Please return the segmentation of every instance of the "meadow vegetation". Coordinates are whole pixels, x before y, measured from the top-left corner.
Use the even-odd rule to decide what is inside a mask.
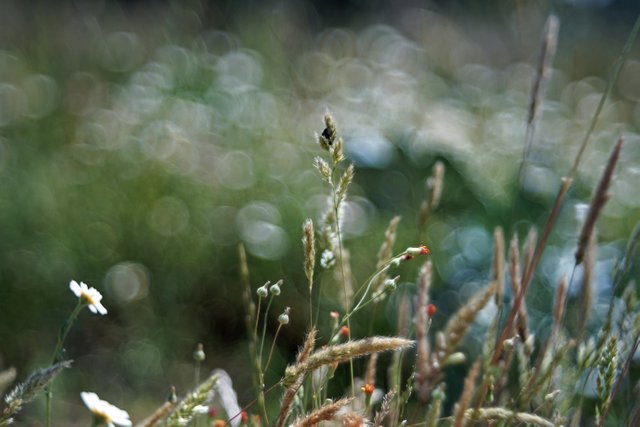
[[[454,19],[430,9],[403,9],[394,24],[315,30],[310,9],[283,2],[266,13],[266,24],[247,19],[233,32],[207,28],[207,6],[195,2],[170,9],[152,9],[172,25],[162,34],[139,31],[110,6],[67,7],[58,19],[82,24],[62,28],[52,40],[33,38],[33,46],[0,51],[0,169],[6,237],[0,245],[0,356],[0,425],[239,426],[455,426],[474,425],[593,426],[640,425],[637,349],[640,344],[640,314],[637,301],[640,195],[635,188],[640,174],[640,87],[636,43],[640,19],[628,28],[605,77],[576,77],[562,65],[564,17],[531,7],[532,18],[510,46],[485,28],[465,27]],[[69,61],[46,68],[41,61],[58,51]],[[529,47],[529,57],[512,59],[506,54],[512,46]],[[76,54],[59,47],[72,39]]]

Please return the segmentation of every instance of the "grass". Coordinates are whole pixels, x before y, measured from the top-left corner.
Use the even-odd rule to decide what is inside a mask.
[[[393,215],[384,232],[358,237],[353,222],[366,220],[354,202],[365,193],[367,181],[357,177],[368,169],[352,163],[352,158],[366,163],[367,146],[356,147],[341,134],[341,114],[326,114],[316,127],[314,158],[291,183],[277,170],[302,157],[288,146],[260,147],[238,140],[239,149],[227,146],[207,159],[216,161],[217,182],[212,189],[203,183],[194,194],[167,195],[148,182],[159,176],[168,189],[177,183],[184,163],[197,169],[188,179],[201,179],[205,171],[198,159],[208,153],[205,144],[183,150],[174,148],[198,139],[199,120],[207,122],[205,107],[184,94],[198,91],[199,78],[211,71],[172,69],[182,91],[180,99],[166,97],[166,118],[161,131],[145,128],[145,121],[122,124],[130,134],[148,137],[151,143],[134,157],[150,169],[126,172],[119,178],[147,190],[137,193],[150,200],[149,225],[170,254],[180,252],[201,241],[190,216],[199,210],[182,202],[210,190],[229,189],[241,192],[253,173],[284,157],[270,172],[283,185],[311,187],[326,203],[319,215],[309,209],[295,227],[298,245],[279,273],[300,279],[296,285],[286,278],[264,282],[260,264],[276,254],[281,234],[269,204],[250,201],[237,216],[249,222],[237,251],[214,266],[233,271],[242,300],[249,357],[240,369],[252,380],[251,392],[238,395],[230,375],[221,369],[200,377],[216,350],[199,343],[192,363],[183,362],[185,376],[167,379],[189,385],[172,390],[165,402],[154,393],[155,410],[135,411],[140,426],[217,425],[294,426],[329,425],[533,425],[636,425],[640,414],[635,394],[637,370],[633,359],[640,342],[640,324],[634,279],[639,234],[637,225],[607,278],[614,283],[605,308],[597,305],[602,274],[596,274],[598,228],[624,163],[625,137],[598,131],[603,112],[636,37],[640,21],[636,23],[600,95],[572,162],[557,161],[568,168],[538,234],[533,226],[521,245],[521,230],[511,229],[525,205],[520,206],[534,175],[537,134],[544,128],[542,109],[557,42],[557,18],[550,18],[543,33],[543,46],[529,98],[521,160],[516,186],[517,195],[481,196],[487,209],[509,211],[512,218],[495,226],[492,245],[481,245],[479,256],[492,268],[479,284],[463,280],[465,299],[452,309],[441,288],[443,272],[450,267],[446,245],[436,239],[445,226],[441,219],[458,199],[446,196],[451,182],[461,178],[455,154],[435,162],[411,210],[415,222]],[[43,420],[48,426],[59,423],[62,400],[52,393],[54,377],[79,369],[69,359],[83,357],[76,340],[66,340],[85,306],[95,313],[102,296],[94,288],[78,295],[77,306],[62,326],[50,365],[35,372],[11,389],[16,374],[11,369],[0,373],[0,391],[6,393],[0,426],[20,417],[23,406],[41,395],[46,402]],[[613,147],[607,160],[599,158],[598,173],[602,171],[577,234],[569,230],[563,208],[574,194],[581,164],[589,159],[589,141],[596,136]],[[544,257],[557,234],[572,233],[573,263],[569,274],[559,274],[543,307],[551,314],[546,332],[535,295],[544,295],[545,270],[554,261]],[[254,109],[240,108],[222,132],[225,136],[258,133],[253,129],[237,131],[255,118],[268,129],[282,127],[285,119],[270,115],[271,97],[256,94],[265,104]],[[111,127],[134,102],[123,90],[111,110],[95,113],[82,127],[95,138],[96,129],[125,138]],[[86,162],[117,162],[132,149],[121,142],[104,140],[98,160],[95,151],[71,152]],[[87,404],[94,424],[128,424],[128,414],[95,396],[96,405]],[[254,79],[255,58],[246,52],[233,52],[224,60],[246,66],[237,78]],[[198,328],[175,327],[168,335],[170,343],[199,342]],[[173,307],[180,305],[182,293],[176,287],[155,291]],[[117,239],[118,229],[104,221],[94,221],[91,231]],[[454,145],[458,129],[431,122],[428,126],[433,133],[444,132]],[[429,116],[464,116],[456,106],[444,103]],[[474,175],[486,165],[470,165],[466,159],[464,176],[479,180],[492,174]],[[160,57],[193,53],[174,45],[159,53]],[[127,299],[116,280],[106,289],[113,298]],[[163,262],[190,263],[162,255],[162,248],[149,248]],[[156,62],[135,78],[152,79],[159,66]],[[229,109],[247,93],[225,93]],[[356,129],[358,113],[345,113],[345,125]],[[295,358],[287,356],[286,342],[301,346]],[[473,241],[457,246],[473,260]],[[144,285],[144,269],[136,268],[138,291]],[[84,386],[100,387],[87,370]],[[404,194],[401,184],[395,186],[389,199]],[[397,242],[409,242],[405,250],[396,250]],[[258,233],[274,231],[262,242]],[[374,237],[379,240],[377,252],[370,244]],[[172,174],[157,173],[156,168],[168,168]],[[171,339],[187,330],[194,335]],[[110,214],[117,215],[119,210],[107,204]],[[224,192],[214,192],[223,204]],[[474,338],[483,345],[467,345]],[[395,32],[388,40],[399,42]],[[577,321],[569,315],[577,310]]]

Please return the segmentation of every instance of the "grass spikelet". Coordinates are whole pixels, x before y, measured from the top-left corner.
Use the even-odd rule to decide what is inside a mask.
[[[415,388],[417,392],[418,398],[421,402],[426,403],[428,399],[430,390],[430,385],[428,381],[430,370],[428,337],[427,333],[429,320],[427,315],[428,295],[431,279],[432,264],[430,260],[423,264],[419,276],[419,283],[417,295],[415,322],[415,331],[417,351],[416,358]]]
[[[350,311],[352,298],[354,294],[353,285],[353,279],[350,260],[350,250],[343,248],[338,254],[338,261],[341,268],[334,269],[335,281],[343,283],[343,298],[342,303],[344,312],[346,313]]]
[[[469,409],[465,410],[465,419],[479,421],[508,421],[511,426],[513,422],[529,424],[542,427],[555,427],[554,423],[542,417],[526,412],[515,412],[502,407],[494,407],[488,408]]]
[[[592,234],[587,247],[584,258],[584,265],[582,282],[578,298],[579,300],[579,311],[577,332],[577,336],[579,340],[584,336],[591,312],[592,300],[592,282],[594,274],[597,252],[597,248],[595,234]]]
[[[497,227],[494,231],[494,241],[495,243],[493,261],[493,279],[497,282],[495,296],[495,301],[497,306],[502,306],[504,287],[504,234],[501,227]]]
[[[63,369],[70,368],[72,361],[68,360],[59,362],[38,370],[34,372],[23,382],[14,387],[5,397],[5,407],[0,415],[0,426],[8,425],[13,422],[13,416],[19,412],[24,405],[32,401]]]
[[[556,290],[553,314],[553,320],[551,330],[547,339],[543,344],[539,352],[535,363],[534,372],[531,377],[529,385],[530,387],[533,381],[537,379],[537,377],[541,370],[546,357],[549,350],[556,347],[556,342],[560,329],[564,312],[568,285],[566,277],[562,276],[557,286]]]
[[[393,400],[396,393],[393,389],[387,392],[383,398],[380,408],[376,413],[374,418],[372,427],[382,427],[385,417],[390,413]]]
[[[441,413],[442,408],[442,404],[445,397],[444,389],[444,385],[440,384],[431,394],[432,399],[431,403],[426,413],[425,418],[425,427],[436,427],[438,423]]]
[[[353,180],[355,172],[355,167],[351,164],[345,169],[339,181],[336,191],[336,206],[340,206],[346,197],[347,191],[349,186]]]
[[[496,288],[496,282],[491,282],[488,286],[480,290],[464,305],[451,317],[446,326],[444,331],[445,343],[445,347],[443,352],[438,354],[438,359],[441,366],[448,356],[452,354],[461,342],[467,330],[473,322],[477,314],[484,307],[495,292]]]
[[[167,401],[159,407],[148,417],[144,420],[137,424],[136,423],[136,427],[153,427],[171,413],[175,406],[175,403]]]
[[[609,197],[608,191],[611,184],[616,165],[618,161],[623,142],[621,137],[614,147],[608,161],[604,171],[596,188],[585,220],[578,238],[578,246],[575,255],[575,259],[576,265],[580,265],[584,259],[584,255],[594,230],[596,222],[602,209],[607,201]]]
[[[481,359],[479,358],[474,362],[465,379],[462,393],[454,408],[454,418],[453,427],[463,427],[465,419],[465,412],[471,401],[475,387],[475,381],[480,371],[481,363]]]
[[[613,387],[615,381],[618,364],[618,350],[617,345],[618,343],[616,335],[612,335],[609,339],[605,348],[598,361],[597,390],[598,402],[596,408],[596,417],[598,421],[598,426],[603,426],[608,409],[611,403],[611,399]]]
[[[189,423],[196,414],[195,409],[197,406],[206,405],[209,398],[209,395],[213,389],[219,377],[217,373],[211,375],[197,387],[194,391],[190,393],[177,404],[174,411],[167,419],[167,426],[172,427],[178,427]]]
[[[324,181],[331,185],[333,184],[332,173],[331,169],[327,162],[321,158],[319,156],[315,157],[313,162],[313,166],[318,170],[319,174]]]
[[[523,157],[520,170],[520,183],[523,178],[523,172],[534,140],[535,128],[539,114],[541,101],[543,96],[551,64],[555,55],[557,45],[559,26],[559,19],[554,15],[550,15],[547,19],[542,40],[540,56],[531,94],[528,114]]]
[[[364,427],[368,426],[366,418],[359,414],[354,412],[349,412],[341,417],[342,427]]]
[[[443,185],[443,179],[445,171],[445,166],[441,161],[437,161],[434,165],[432,175],[426,180],[426,187],[427,197],[421,204],[417,224],[417,228],[421,231],[425,225],[431,212],[433,212],[439,205],[441,197]]]
[[[275,425],[278,427],[284,426],[292,406],[296,394],[301,385],[303,384],[306,372],[300,371],[296,377],[292,378],[292,381],[290,385],[286,387],[282,400],[279,413],[276,419]],[[308,360],[315,345],[316,329],[312,328],[307,334],[303,346],[299,351],[296,357],[296,365],[303,364]]]
[[[512,295],[517,296],[520,292],[521,287],[520,276],[520,258],[518,246],[518,239],[515,233],[510,242],[509,255],[509,272]],[[525,304],[521,304],[518,310],[516,322],[516,325],[520,339],[525,342],[528,337],[528,318]],[[532,234],[531,230],[527,242],[535,242],[535,230]],[[532,254],[533,244],[529,244],[524,247],[526,248],[530,248]]]
[[[311,292],[313,284],[313,277],[315,265],[315,239],[313,223],[312,219],[305,219],[303,226],[303,243],[305,258],[304,266],[305,274],[309,283],[309,291]]]
[[[614,294],[618,287],[623,281],[624,277],[627,275],[633,264],[633,261],[635,257],[640,239],[640,223],[637,223],[634,228],[628,241],[624,256],[617,264],[614,270],[613,282],[614,286],[613,292]]]
[[[295,427],[310,427],[318,425],[321,421],[327,421],[335,419],[338,412],[342,407],[350,403],[354,398],[344,398],[339,400],[322,406],[304,417],[295,420],[292,425]]]
[[[291,387],[302,376],[324,365],[344,362],[352,359],[358,357],[377,352],[392,351],[406,348],[414,344],[414,341],[399,337],[371,337],[365,339],[352,341],[342,344],[328,346],[313,353],[306,360],[287,367],[281,383],[286,387]]]
[[[306,279],[307,277],[309,292],[309,311],[310,325],[313,325],[313,311],[312,309],[313,305],[312,301],[315,261],[315,236],[313,222],[311,219],[306,219],[303,224],[303,236],[302,240],[304,252],[304,268]]]
[[[384,235],[384,239],[378,252],[376,266],[376,270],[380,269],[389,262],[393,254],[393,248],[396,238],[397,228],[401,218],[400,216],[396,216],[391,219]],[[372,284],[372,288],[374,291],[374,295],[379,295],[380,297],[375,299],[374,301],[378,302],[382,300],[386,294],[382,290],[381,288],[388,276],[387,274],[379,274],[374,280]]]

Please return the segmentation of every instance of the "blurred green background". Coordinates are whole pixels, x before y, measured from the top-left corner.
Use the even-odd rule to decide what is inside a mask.
[[[236,1],[27,2],[1,0],[0,11],[0,367],[16,366],[20,379],[50,360],[58,329],[75,304],[67,282],[80,279],[102,291],[109,314],[103,318],[83,312],[67,340],[67,355],[75,364],[55,385],[66,398],[56,401],[56,412],[64,416],[79,405],[78,392],[89,389],[128,409],[136,421],[164,399],[172,383],[183,393],[192,385],[192,352],[197,342],[205,344],[206,368],[224,368],[234,378],[243,404],[251,399],[237,245],[243,242],[248,252],[253,287],[284,278],[283,292],[272,312],[272,323],[285,306],[291,306],[291,322],[283,333],[270,381],[275,381],[299,344],[306,326],[306,280],[302,269],[301,226],[305,218],[319,219],[329,192],[311,166],[314,155],[323,155],[313,135],[322,131],[324,111],[331,111],[345,140],[348,157],[358,167],[344,218],[345,245],[350,249],[353,274],[358,284],[372,272],[386,225],[395,214],[403,215],[396,250],[426,242],[432,249],[437,274],[432,294],[438,307],[437,326],[489,277],[494,226],[524,238],[530,226],[542,226],[563,174],[567,173],[605,85],[607,72],[622,47],[639,9],[632,1],[352,2]],[[640,106],[640,49],[636,44],[607,103],[541,266],[529,301],[532,323],[544,336],[550,299],[558,276],[571,270],[578,226],[575,207],[587,202],[615,140],[622,135],[626,142],[610,200],[599,222],[599,253],[594,323],[609,300],[611,267],[640,215]],[[560,39],[522,189],[515,184],[523,148],[528,104],[545,20],[552,10],[560,17]],[[416,213],[425,194],[425,181],[437,159],[447,164],[441,208],[429,220],[425,242],[416,242]],[[330,273],[318,272],[324,310],[340,308]],[[390,303],[375,324],[379,333],[393,333],[394,309]],[[37,424],[42,412],[42,401],[27,408],[20,422]],[[402,280],[413,282],[419,263],[402,270]],[[467,341],[467,351],[478,351],[481,334]],[[354,328],[356,337],[368,333],[368,321]]]

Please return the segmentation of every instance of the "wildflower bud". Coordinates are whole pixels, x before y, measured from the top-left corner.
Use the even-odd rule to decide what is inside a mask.
[[[210,418],[215,418],[217,415],[217,410],[214,406],[210,406],[209,409],[208,414]]]
[[[426,246],[422,245],[418,246],[420,247],[410,247],[406,249],[405,253],[408,255],[414,256],[421,255],[427,255],[431,253],[431,252]]]
[[[434,304],[430,303],[426,306],[426,312],[428,317],[431,318],[435,315],[437,311],[437,307]]]
[[[344,326],[340,329],[339,334],[343,339],[348,339],[349,335],[349,328],[346,326]]]
[[[247,424],[249,418],[247,413],[246,411],[242,411],[240,415],[240,421],[242,425]]]
[[[368,383],[361,387],[361,390],[367,395],[372,395],[375,389],[374,385]]]
[[[226,422],[223,420],[217,419],[219,420],[215,420],[213,427],[224,427],[226,426]]]
[[[457,352],[452,354],[447,357],[444,363],[445,366],[453,366],[462,364],[466,362],[466,357],[464,353],[461,352]]]
[[[268,286],[270,283],[270,281],[267,281],[264,285],[258,288],[256,292],[257,294],[260,298],[264,298],[268,296]]]
[[[175,403],[177,402],[177,398],[175,386],[171,386],[169,395],[167,397],[167,401],[171,403]]]
[[[196,349],[193,354],[194,360],[197,362],[201,362],[205,360],[205,353],[203,349],[203,345],[202,343],[198,343]]]
[[[558,390],[555,390],[545,395],[544,398],[545,402],[551,402],[556,399],[556,398],[560,393],[562,391]]]
[[[440,400],[444,399],[445,395],[443,390],[441,389],[443,388],[437,387],[432,393],[432,398],[435,402],[435,400]]]
[[[340,315],[338,311],[331,311],[330,313],[330,317],[335,320],[337,320],[339,319]]]
[[[273,296],[279,296],[281,293],[280,285],[283,283],[283,280],[279,280],[276,284],[272,285],[269,289]]]
[[[289,323],[289,315],[290,307],[286,307],[283,313],[278,317],[278,321],[280,325],[285,325]]]
[[[391,291],[395,290],[397,286],[397,282],[400,276],[396,276],[395,278],[391,279],[386,279],[383,284],[385,290],[387,291]]]

